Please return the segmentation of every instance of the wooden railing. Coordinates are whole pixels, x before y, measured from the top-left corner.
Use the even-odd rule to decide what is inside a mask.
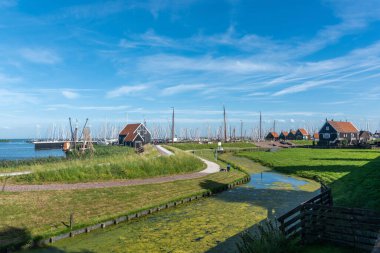
[[[349,246],[364,250],[376,252],[380,252],[379,248],[380,241],[379,237],[380,229],[380,214],[370,210],[354,208],[337,207],[333,205],[333,200],[330,188],[321,182],[321,193],[291,210],[277,219],[280,225],[280,229],[287,238],[294,238],[299,240],[303,243],[313,243],[322,241]]]
[[[303,243],[312,243],[322,241],[344,245],[364,250],[371,251],[374,247],[380,231],[380,214],[377,213],[370,210],[354,208],[349,208],[311,204],[303,204],[301,211],[301,237]]]
[[[303,205],[308,204],[313,204],[331,206],[333,205],[333,201],[331,191],[332,190],[324,185],[321,185],[321,193],[296,207],[278,218],[277,219],[280,225],[280,230],[288,237],[296,237],[301,235],[301,212]]]

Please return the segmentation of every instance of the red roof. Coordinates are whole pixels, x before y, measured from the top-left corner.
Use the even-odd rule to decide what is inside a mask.
[[[292,130],[289,132],[292,133],[294,136],[296,133],[296,131]]]
[[[289,133],[285,131],[280,132],[286,137],[286,135],[287,137]]]
[[[270,133],[274,138],[278,138],[279,136],[277,132],[270,132]]]
[[[305,129],[301,128],[299,129],[298,129],[301,133],[302,135],[307,136],[308,134],[308,133]]]
[[[319,139],[319,133],[314,133],[313,136],[314,139]]]
[[[359,132],[359,131],[351,122],[335,121],[328,121],[328,122],[337,132],[344,133],[352,133]]]
[[[136,137],[138,135],[136,131],[141,124],[142,123],[138,123],[134,124],[129,124],[121,131],[119,135],[121,135],[126,136],[124,140],[125,141],[133,141]]]

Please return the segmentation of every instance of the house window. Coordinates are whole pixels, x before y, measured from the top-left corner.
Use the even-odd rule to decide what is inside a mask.
[[[323,133],[323,138],[326,139],[330,139],[330,134],[328,133]]]
[[[326,126],[326,130],[329,131],[329,126]]]

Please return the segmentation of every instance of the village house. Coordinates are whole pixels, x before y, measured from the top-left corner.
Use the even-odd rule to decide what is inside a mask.
[[[368,143],[372,138],[372,133],[368,131],[362,131],[364,130],[360,131],[359,136],[359,142],[362,143]]]
[[[133,147],[137,148],[151,142],[151,134],[144,124],[140,123],[135,123],[137,124],[129,124],[120,132],[119,137],[119,145],[121,145]]]
[[[301,128],[297,130],[295,134],[295,139],[298,140],[308,140],[310,139],[310,135],[308,133],[304,128]]]
[[[279,137],[278,133],[274,132],[269,132],[267,136],[264,138],[267,140],[273,141],[277,141],[279,138]]]
[[[295,140],[296,136],[294,135],[296,135],[296,131],[292,130],[290,130],[287,137],[287,140]]]
[[[326,145],[344,143],[351,144],[357,142],[359,138],[359,130],[350,122],[336,121],[332,120],[330,121],[326,121],[322,128],[320,129],[319,134],[319,143],[323,145]]]
[[[287,140],[288,135],[289,133],[285,131],[282,131],[279,137],[280,140]]]
[[[314,133],[312,139],[315,141],[319,141],[319,133]]]

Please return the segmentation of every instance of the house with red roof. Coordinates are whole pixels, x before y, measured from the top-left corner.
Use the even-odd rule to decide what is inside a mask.
[[[140,123],[135,123],[137,124],[130,124],[126,125],[124,129],[119,133],[119,145],[121,145],[133,147],[140,147],[146,144],[151,142],[151,134],[144,124]]]
[[[295,131],[291,129],[288,134],[287,136],[287,140],[295,140],[296,138],[296,131]]]
[[[279,138],[279,136],[277,132],[269,132],[265,138],[266,140],[277,141]]]
[[[295,139],[298,140],[309,140],[310,138],[310,136],[308,132],[303,128],[299,128],[296,132],[295,135]]]
[[[348,145],[359,141],[359,133],[360,133],[358,129],[353,123],[344,121],[339,121],[329,120],[331,121],[326,121],[324,125],[322,127],[319,132],[319,143],[324,145],[337,144],[341,143],[344,141],[346,141]]]
[[[290,134],[286,131],[282,131],[279,137],[280,140],[287,140],[288,134]]]

